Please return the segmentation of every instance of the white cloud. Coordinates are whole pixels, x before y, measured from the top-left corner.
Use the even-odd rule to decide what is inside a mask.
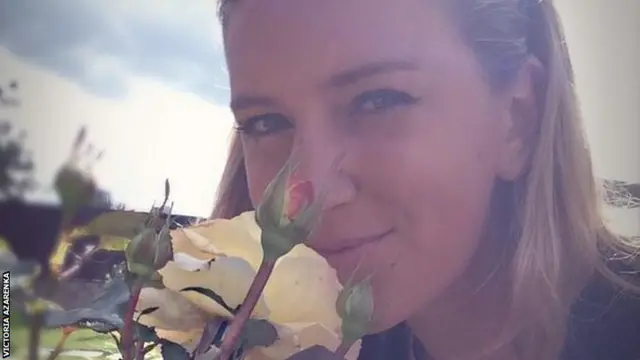
[[[50,69],[82,85],[84,89],[101,96],[115,98],[128,95],[125,80],[128,76],[146,76],[156,78],[178,90],[191,92],[218,104],[226,104],[228,100],[228,79],[224,70],[225,64],[221,41],[221,30],[216,15],[216,0],[190,0],[188,5],[179,0],[85,0],[80,2],[65,0],[22,0],[18,1],[0,1],[0,44],[25,60]],[[100,62],[103,69],[95,69]]]
[[[187,28],[194,28],[198,31],[206,30],[221,42],[222,40],[220,27],[216,17],[217,13],[217,0],[190,0],[187,7],[182,0],[113,0],[106,2],[99,0],[95,0],[95,6],[101,6],[101,9],[112,9],[116,11],[134,14],[139,17]]]
[[[125,98],[118,100],[98,97],[87,92],[77,84],[42,68],[27,64],[0,46],[0,64],[3,73],[8,73],[20,81],[20,95],[23,107],[12,110],[0,110],[0,117],[9,117],[14,124],[28,131],[27,146],[33,151],[36,178],[50,193],[51,181],[57,168],[65,159],[77,130],[86,124],[89,138],[97,148],[105,149],[105,156],[95,170],[100,185],[112,193],[114,199],[137,209],[148,209],[153,202],[161,200],[164,178],[170,178],[175,209],[179,213],[206,216],[212,207],[216,186],[224,164],[232,125],[232,115],[226,108],[212,104],[195,95],[175,91],[158,81],[150,78],[128,77],[129,91]],[[37,194],[42,198],[46,192]]]

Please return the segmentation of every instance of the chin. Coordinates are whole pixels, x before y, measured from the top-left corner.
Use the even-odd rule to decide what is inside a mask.
[[[399,279],[392,277],[379,276],[374,278],[373,282],[374,302],[374,317],[371,332],[376,333],[382,332],[390,329],[402,323],[407,321],[419,313],[433,300],[434,293],[425,293],[426,288],[418,289],[412,288],[408,285],[404,286],[400,286]]]
[[[409,306],[404,302],[398,302],[397,297],[393,296],[393,292],[387,292],[381,295],[380,292],[382,289],[376,287],[374,282],[374,310],[374,314],[372,326],[370,330],[371,333],[378,333],[388,330],[401,323],[407,320],[413,313]],[[384,289],[388,291],[389,289]]]

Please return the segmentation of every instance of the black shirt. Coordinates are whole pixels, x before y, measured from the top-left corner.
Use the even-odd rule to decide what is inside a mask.
[[[559,359],[564,360],[640,360],[640,296],[622,292],[614,287],[609,281],[597,277],[592,280],[572,307],[564,349]],[[401,324],[385,332],[365,337],[358,360],[405,360],[410,359],[411,335],[406,325]]]

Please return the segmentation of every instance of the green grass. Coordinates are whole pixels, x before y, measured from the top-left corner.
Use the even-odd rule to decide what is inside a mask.
[[[66,342],[64,347],[65,351],[74,350],[81,350],[85,351],[90,350],[102,352],[103,356],[97,357],[94,359],[111,359],[111,355],[117,354],[117,348],[112,338],[108,335],[96,333],[90,330],[78,330],[70,335]],[[12,358],[19,359],[26,359],[27,346],[28,340],[28,329],[24,326],[17,329],[12,328],[11,341],[13,346],[12,353]],[[55,348],[56,345],[61,337],[61,331],[58,329],[45,330],[41,333],[40,346],[42,350]],[[77,360],[89,357],[82,357],[66,355],[62,355],[57,358],[60,360]],[[41,356],[43,360],[47,356]]]
[[[63,355],[62,354],[55,359],[60,360],[68,360],[105,359],[114,360],[119,359],[119,354],[115,343],[111,336],[83,329],[76,331],[70,335],[65,343]],[[12,355],[10,359],[21,360],[27,358],[28,329],[22,324],[16,324],[11,330]],[[53,349],[56,345],[61,336],[61,330],[57,329],[49,329],[41,332],[40,344],[41,354],[40,359],[45,360],[47,351]],[[95,352],[95,356],[75,356],[68,353],[71,351],[88,351]],[[147,359],[162,359],[157,352],[147,355]]]

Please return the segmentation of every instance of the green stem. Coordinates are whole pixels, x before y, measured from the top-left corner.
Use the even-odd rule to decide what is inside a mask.
[[[121,341],[123,354],[123,360],[134,360],[135,356],[134,340],[133,335],[133,326],[135,310],[141,292],[142,286],[139,284],[134,284],[132,288],[132,292],[126,311],[125,315]]]
[[[275,261],[263,261],[260,266],[245,298],[238,311],[232,320],[222,341],[219,353],[215,359],[228,360],[235,350],[238,341],[242,332],[243,327],[248,320],[255,307],[258,302],[275,265]]]
[[[44,314],[40,313],[35,313],[37,314],[32,315],[30,319],[29,341],[28,352],[28,360],[38,360],[38,354],[40,338],[40,334],[42,327],[44,324]]]
[[[137,360],[144,360],[145,353],[144,352],[144,343],[141,339],[137,339],[135,349],[136,347],[135,358]]]

